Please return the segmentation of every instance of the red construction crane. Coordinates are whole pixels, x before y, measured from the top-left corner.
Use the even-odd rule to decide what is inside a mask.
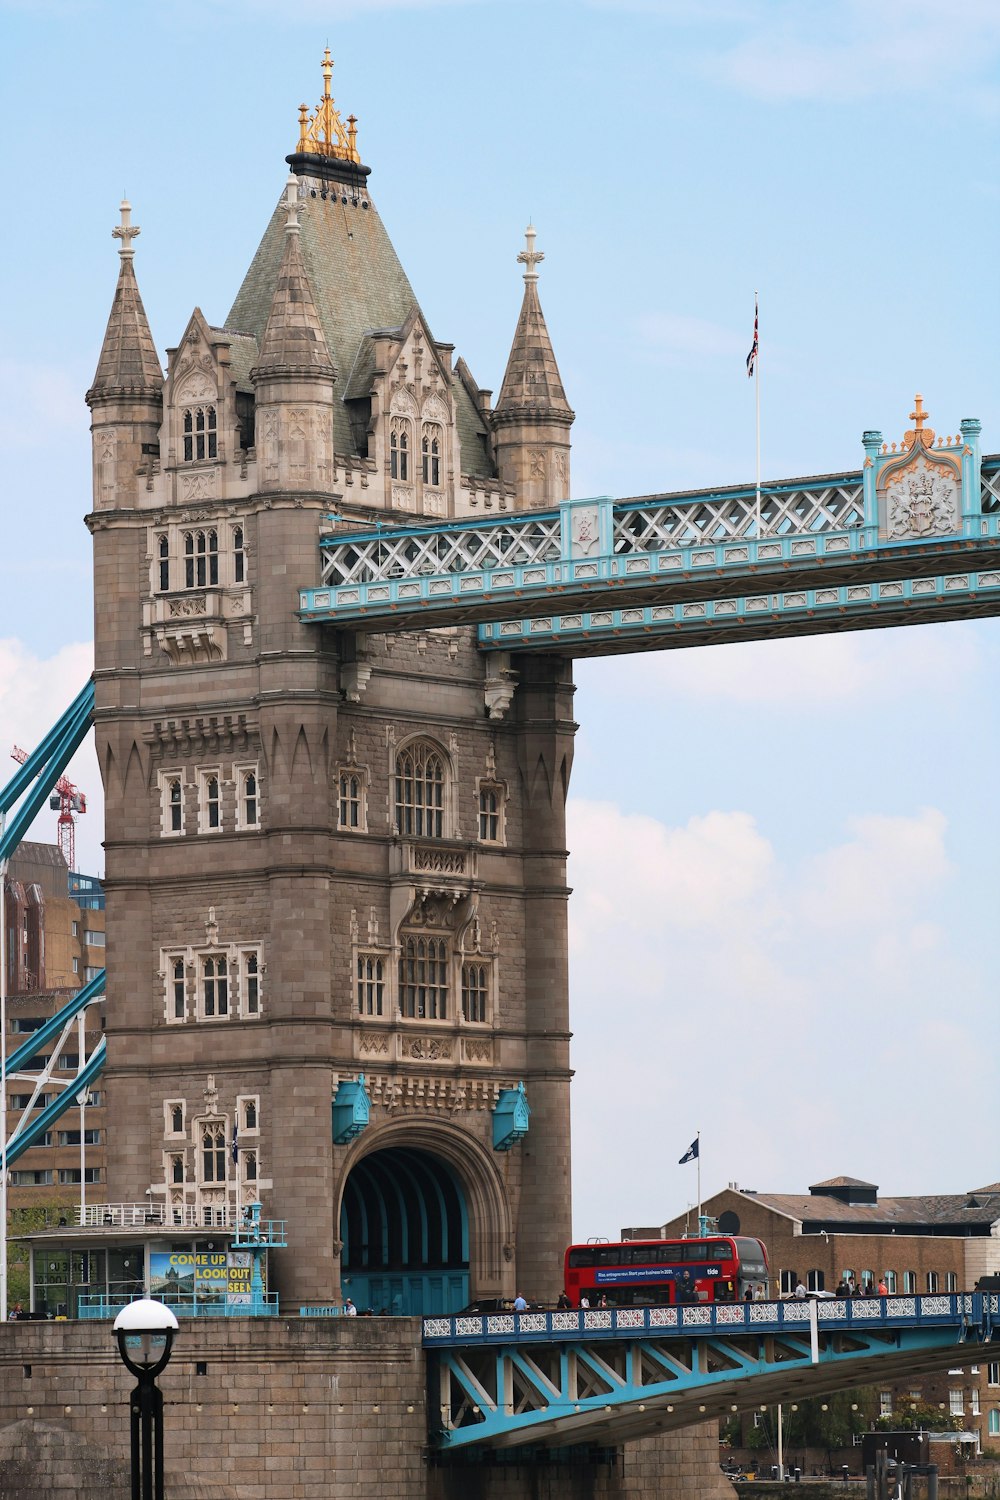
[[[50,808],[59,812],[57,823],[57,843],[70,871],[75,870],[75,816],[87,812],[85,795],[63,775],[56,783],[49,801]],[[29,753],[15,745],[11,753],[12,757],[23,765],[29,758]]]

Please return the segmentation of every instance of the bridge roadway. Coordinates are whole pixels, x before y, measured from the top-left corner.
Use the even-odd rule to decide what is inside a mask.
[[[759,527],[752,488],[689,492],[618,501],[605,497],[568,502],[551,511],[494,515],[470,520],[349,528],[333,516],[336,528],[321,539],[320,586],[299,589],[300,618],[357,631],[400,631],[476,623],[483,650],[545,650],[583,656],[988,615],[1000,613],[1000,455],[979,459],[969,422],[971,445],[964,446],[961,507],[948,522],[934,521],[925,535],[888,535],[884,507],[868,470],[772,483],[763,488]]]
[[[1000,1323],[1000,1293],[954,1293],[933,1295],[548,1312],[424,1318],[423,1341],[429,1365],[429,1421],[432,1439],[444,1452],[479,1445],[493,1448],[619,1442],[693,1425],[761,1404],[790,1402],[857,1385],[898,1381],[920,1372],[975,1362]]]

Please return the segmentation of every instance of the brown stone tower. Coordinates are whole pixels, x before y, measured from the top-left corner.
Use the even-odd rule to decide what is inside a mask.
[[[94,421],[97,740],[107,799],[109,1201],[164,1204],[168,1223],[226,1234],[247,1202],[287,1224],[289,1248],[275,1257],[275,1284],[289,1304],[353,1300],[408,1311],[454,1308],[472,1296],[557,1294],[570,1227],[569,1058],[564,811],[574,733],[570,663],[561,659],[490,660],[468,628],[366,636],[299,621],[298,588],[318,582],[321,534],[399,528],[432,519],[554,503],[568,494],[569,411],[528,265],[524,306],[497,413],[451,346],[434,340],[369,194],[353,119],[343,124],[330,96],[328,55],[323,100],[312,118],[304,108],[291,176],[224,326],[212,326],[196,308],[163,378],[132,270],[132,226],[123,214],[120,280],[90,401]],[[503,1140],[495,1109],[523,1081],[531,1114],[527,1134]]]

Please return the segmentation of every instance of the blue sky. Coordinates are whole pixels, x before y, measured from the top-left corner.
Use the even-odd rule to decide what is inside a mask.
[[[755,287],[761,288],[762,462],[766,478],[858,467],[865,427],[899,437],[918,388],[939,432],[980,416],[985,452],[1000,450],[1000,324],[995,257],[1000,215],[1000,12],[991,0],[828,0],[462,1],[280,6],[257,0],[142,5],[0,0],[0,101],[7,231],[0,242],[0,442],[4,447],[0,720],[5,738],[30,746],[75,692],[90,666],[89,437],[83,395],[93,373],[119,264],[110,234],[124,190],[141,227],[135,270],[160,352],[178,339],[194,303],[223,320],[283,183],[300,101],[319,97],[321,48],[330,42],[337,103],[356,116],[373,194],[436,336],[454,341],[481,384],[498,389],[523,290],[515,258],[530,216],[546,256],[539,288],[568,394],[575,409],[573,494],[630,495],[752,478],[754,393],[744,374]],[[792,1192],[839,1171],[872,1179],[886,1192],[959,1191],[998,1179],[995,945],[1000,625],[984,622],[813,641],[725,647],[580,664],[577,703],[581,726],[571,801],[576,1230],[583,1235],[672,1218],[695,1194],[694,1169],[674,1164],[700,1128],[706,1193],[730,1182]],[[97,766],[84,754],[74,770],[95,806],[79,829],[87,868],[101,865]]]

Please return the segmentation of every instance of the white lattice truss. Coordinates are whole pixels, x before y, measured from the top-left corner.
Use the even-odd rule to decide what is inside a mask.
[[[343,541],[325,540],[322,547],[322,584],[331,586],[421,575],[436,575],[517,565],[558,561],[561,555],[560,516],[545,514],[483,527],[443,528],[397,535],[387,528],[376,536]]]
[[[741,490],[623,500],[614,505],[612,546],[615,553],[651,552],[758,537],[810,536],[825,532],[845,532],[864,523],[863,492],[859,476],[840,476],[827,483],[762,487],[759,518],[754,491]],[[497,568],[558,562],[563,554],[561,519],[557,512],[506,517],[493,524],[459,524],[396,531],[390,527],[340,540],[333,536],[323,539],[321,585],[334,587],[383,580],[488,571]],[[984,465],[982,473],[982,510],[985,515],[1000,511],[1000,469]]]

